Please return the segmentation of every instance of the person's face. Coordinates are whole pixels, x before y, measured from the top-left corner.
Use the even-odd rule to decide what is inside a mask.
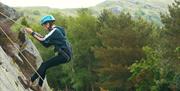
[[[43,28],[46,30],[48,30],[50,25],[48,24],[50,23],[45,23],[47,24],[43,24]]]

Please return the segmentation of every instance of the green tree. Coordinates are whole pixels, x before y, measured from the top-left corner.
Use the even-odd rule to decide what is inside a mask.
[[[180,29],[179,31],[180,27],[180,1],[176,0],[175,0],[175,4],[174,2],[170,7],[169,5],[169,14],[163,15],[161,16],[163,24],[164,24],[164,28],[162,32],[161,36],[164,42],[162,46],[163,48],[164,46],[164,52],[165,50],[164,57],[167,61],[165,62],[171,63],[172,67],[175,71],[180,72],[180,68],[179,67],[180,65],[178,65],[180,61],[179,60],[177,56],[177,52],[175,52],[176,48],[179,47],[180,43],[179,41],[180,37]],[[175,65],[177,66],[172,66]]]
[[[144,47],[144,50],[146,54],[146,57],[138,61],[131,66],[130,69],[132,73],[132,75],[130,79],[134,82],[135,86],[135,89],[138,91],[178,91],[179,89],[179,85],[180,81],[179,79],[180,77],[179,72],[180,74],[179,65],[179,61],[178,57],[179,57],[178,47],[180,44],[179,39],[180,39],[179,35],[180,36],[179,28],[180,28],[179,24],[180,12],[179,14],[180,8],[179,9],[180,2],[178,1],[174,1],[176,2],[171,5],[173,6],[169,6],[169,13],[164,15],[162,15],[161,14],[162,22],[164,25],[162,29],[158,29],[159,31],[160,32],[155,32],[154,30],[153,34],[152,39],[154,39],[153,41],[155,44],[155,46],[148,47]],[[157,33],[155,37],[154,33]]]
[[[163,24],[164,24],[164,28],[161,34],[162,35],[161,37],[164,42],[161,46],[162,46],[162,50],[164,51],[163,55],[164,61],[161,61],[165,64],[167,64],[171,67],[166,71],[171,71],[171,70],[177,74],[174,75],[174,79],[171,88],[173,88],[177,90],[180,90],[180,88],[178,87],[180,84],[180,79],[179,81],[180,75],[179,76],[180,72],[180,67],[179,69],[180,63],[179,54],[178,50],[177,50],[180,45],[179,38],[180,40],[180,29],[179,31],[180,27],[180,2],[179,0],[175,0],[175,2],[171,5],[169,7],[169,12],[168,14],[164,14],[161,16]]]
[[[74,88],[78,91],[93,91],[95,87],[95,84],[96,76],[93,70],[96,68],[94,68],[96,61],[94,58],[93,52],[92,52],[91,48],[99,43],[96,37],[97,27],[97,19],[93,16],[91,14],[89,10],[87,9],[82,9],[78,11],[78,13],[77,17],[70,17],[68,21],[68,34],[72,44],[73,48],[73,52],[74,56],[73,61],[73,68],[74,72],[71,74],[73,87]]]
[[[170,91],[170,87],[169,87],[172,82],[174,78],[175,72],[171,70],[171,71],[167,69],[171,68],[168,66],[165,67],[167,68],[164,68],[162,62],[161,64],[162,58],[162,53],[147,46],[146,45],[143,49],[146,55],[146,57],[138,61],[132,65],[131,64],[130,71],[133,73],[130,79],[131,80],[132,80],[135,85],[136,83],[135,87],[136,91]]]
[[[122,14],[116,15],[111,13],[110,11],[104,10],[100,16],[98,17],[99,21],[98,25],[100,26],[98,34],[98,38],[100,39],[101,43],[101,47],[95,47],[94,49],[95,57],[96,57],[98,61],[98,65],[97,72],[99,78],[98,85],[101,87],[115,91],[119,90],[126,91],[132,89],[133,86],[131,81],[128,81],[128,79],[131,75],[131,74],[128,68],[131,64],[135,62],[135,60],[141,59],[144,55],[142,48],[142,47],[150,42],[147,41],[151,39],[149,37],[153,29],[152,25],[146,22],[141,19],[138,20],[140,21],[136,21],[132,19],[130,14],[120,13]]]
[[[21,21],[21,24],[27,27],[30,27],[27,21],[26,17],[23,17]]]

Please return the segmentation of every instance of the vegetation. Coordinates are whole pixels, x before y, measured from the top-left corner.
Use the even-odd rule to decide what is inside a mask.
[[[54,11],[47,13],[54,15],[57,20],[55,25],[60,25],[64,27],[73,48],[73,59],[69,63],[55,67],[47,71],[47,76],[49,84],[55,91],[63,90],[68,91],[98,91],[102,90],[117,91],[180,91],[180,41],[179,43],[180,36],[180,1],[176,1],[168,8],[169,12],[166,14],[161,14],[161,22],[164,26],[159,26],[155,23],[151,23],[142,17],[134,19],[130,13],[124,12],[117,14],[109,10],[103,10],[98,16],[94,16],[91,10],[87,9],[79,9],[76,16],[66,16],[59,12]],[[24,17],[19,20],[23,25],[30,26],[34,30],[42,34],[46,34],[48,32],[42,31],[42,27],[38,23],[37,19],[39,19],[42,14],[41,12],[36,10],[37,11],[32,11],[33,17]],[[53,47],[47,49],[42,47],[37,41],[32,38],[33,41],[39,50],[44,60],[46,60],[54,55],[53,52]],[[15,25],[13,28],[14,30],[19,27]],[[144,13],[143,12],[139,12],[140,16]]]

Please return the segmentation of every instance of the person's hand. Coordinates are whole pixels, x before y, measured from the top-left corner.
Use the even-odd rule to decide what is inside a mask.
[[[30,34],[34,31],[30,28],[25,28],[25,31]]]

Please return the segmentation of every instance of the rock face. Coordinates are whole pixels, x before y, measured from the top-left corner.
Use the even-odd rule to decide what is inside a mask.
[[[25,89],[18,79],[18,76],[20,76],[27,79],[30,79],[30,76],[32,76],[34,72],[34,70],[30,66],[28,62],[30,62],[32,66],[33,66],[36,70],[42,61],[42,59],[38,51],[32,41],[27,38],[25,32],[22,31],[22,29],[19,33],[19,34],[11,32],[10,29],[10,28],[13,23],[13,22],[9,20],[0,14],[0,26],[10,37],[14,42],[14,43],[9,42],[9,41],[0,29],[0,91],[32,91],[29,89]],[[15,10],[7,6],[0,3],[0,11],[12,19],[16,20],[17,18],[18,20],[19,16]],[[48,85],[46,80],[45,79],[44,90],[42,91],[51,91]]]

